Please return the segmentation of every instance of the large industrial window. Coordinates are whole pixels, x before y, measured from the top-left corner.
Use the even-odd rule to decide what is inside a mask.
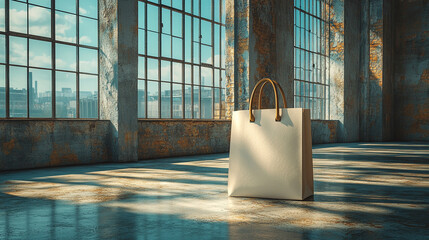
[[[294,95],[295,107],[303,108],[307,108],[311,110],[311,115],[313,119],[327,119],[329,116],[329,80],[327,77],[328,51],[328,37],[329,31],[327,19],[329,9],[327,0],[295,0],[294,16],[295,36],[294,49],[295,53],[294,72]]]
[[[23,0],[19,1],[11,0],[0,0],[0,118],[98,118],[98,0]]]
[[[225,53],[225,19],[224,0],[140,0],[138,7],[139,46],[138,51],[139,56],[138,63],[138,118],[184,118],[223,119],[225,115]]]

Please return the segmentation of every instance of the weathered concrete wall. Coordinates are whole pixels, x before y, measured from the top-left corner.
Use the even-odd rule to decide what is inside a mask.
[[[112,144],[114,146],[113,159],[120,162],[137,161],[137,146],[138,142],[137,135],[137,71],[138,63],[137,59],[138,47],[137,20],[138,15],[137,10],[137,1],[129,0],[100,0],[99,5],[100,25],[99,29],[100,51],[99,61],[100,65],[100,84],[99,88],[100,94],[100,119],[105,120],[109,120],[114,125]]]
[[[138,159],[149,159],[167,157],[192,155],[229,152],[229,148],[231,121],[189,120],[146,120],[139,120],[139,132]]]
[[[397,1],[395,8],[395,45],[394,84],[394,135],[394,140],[415,141],[429,141],[429,4],[427,0],[416,0],[414,1]]]
[[[339,138],[338,134],[340,125],[339,121],[329,120],[312,120],[311,122],[312,140],[313,144],[317,144],[334,143],[338,142],[338,138]]]
[[[58,166],[97,163],[111,161],[111,125],[109,121],[63,120],[0,120],[0,171],[8,170]]]
[[[229,152],[231,121],[225,121],[188,120],[139,120],[139,148],[138,155],[140,160],[166,157],[218,153]],[[338,133],[339,121],[312,120],[311,123],[313,144],[334,143],[338,141]]]

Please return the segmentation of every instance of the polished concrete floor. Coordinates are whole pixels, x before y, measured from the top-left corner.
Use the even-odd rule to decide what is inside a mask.
[[[165,159],[125,164],[110,164],[41,169],[0,173],[0,239],[295,239],[429,239],[429,143],[377,143],[365,144],[350,144],[318,145],[313,148],[315,194],[312,199],[305,201],[293,201],[227,197],[228,154],[224,154]]]

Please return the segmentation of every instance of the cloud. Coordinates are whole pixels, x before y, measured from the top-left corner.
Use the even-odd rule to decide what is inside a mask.
[[[70,42],[76,42],[76,18],[74,15],[68,14],[62,14],[64,13],[58,14],[57,12],[56,17],[56,25],[55,29],[56,33],[56,39],[58,40]]]
[[[26,33],[27,31],[27,14],[26,10],[22,10],[10,9],[10,30],[13,31]]]
[[[30,51],[30,64],[34,65],[34,63],[37,63],[37,66],[42,67],[50,68],[51,66],[51,57],[45,54],[41,55],[38,55],[34,56]]]
[[[26,44],[24,44],[14,41],[10,41],[10,59],[11,63],[16,63],[24,65],[28,64],[27,63],[27,48]]]
[[[97,72],[98,68],[98,64],[97,60],[83,61],[81,59],[80,64],[80,72],[95,73]]]
[[[87,13],[87,11],[83,8],[80,7],[79,9],[79,13],[82,15],[86,15]]]
[[[79,38],[79,43],[82,44],[88,44],[92,42],[92,40],[87,36],[83,36]]]
[[[30,7],[29,15],[30,25],[30,29],[29,29],[31,34],[45,36],[50,36],[51,32],[50,24],[51,22],[51,15],[49,10],[44,8],[36,7],[32,6],[34,7]]]

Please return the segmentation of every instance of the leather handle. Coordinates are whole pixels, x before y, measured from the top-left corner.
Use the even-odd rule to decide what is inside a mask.
[[[275,121],[280,121],[281,119],[279,112],[278,95],[277,91],[277,87],[279,88],[282,96],[283,102],[285,109],[287,105],[283,89],[281,87],[277,82],[268,78],[263,78],[256,84],[252,92],[250,100],[249,113],[250,122],[254,122],[255,118],[252,111],[253,100],[255,93],[259,86],[261,86],[260,90],[259,101],[259,109],[261,106],[261,95],[262,91],[266,84],[267,83],[271,83],[272,86],[274,91],[275,99],[276,114]],[[263,84],[262,86],[260,85]]]

